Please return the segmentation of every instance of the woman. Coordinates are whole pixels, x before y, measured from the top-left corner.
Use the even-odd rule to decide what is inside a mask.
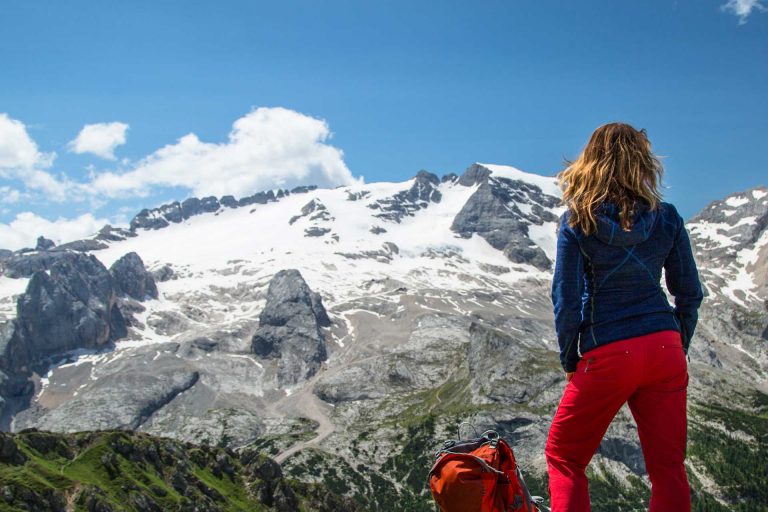
[[[552,295],[561,362],[568,381],[549,432],[546,450],[552,508],[553,512],[581,512],[591,510],[585,469],[616,413],[627,401],[637,425],[646,466],[652,485],[650,512],[690,511],[690,490],[684,465],[686,441],[686,392],[688,381],[686,355],[703,295],[684,222],[672,204],[661,202],[659,187],[664,169],[653,153],[645,132],[619,122],[598,127],[580,156],[558,175],[567,209],[560,220]],[[675,308],[671,307],[661,286],[662,267],[669,292],[674,296]]]

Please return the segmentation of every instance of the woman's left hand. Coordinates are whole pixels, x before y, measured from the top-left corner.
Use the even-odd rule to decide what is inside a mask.
[[[569,382],[570,382],[573,377],[575,373],[576,372],[566,372],[566,381]]]

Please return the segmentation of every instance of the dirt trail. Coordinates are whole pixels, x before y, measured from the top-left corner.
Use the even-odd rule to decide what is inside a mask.
[[[335,426],[330,418],[330,407],[321,400],[313,393],[314,383],[310,386],[307,386],[297,393],[287,398],[293,398],[291,408],[301,414],[301,415],[317,422],[318,426],[315,437],[309,440],[295,444],[275,457],[276,461],[281,464],[293,454],[306,448],[317,446],[322,441],[335,431]]]
[[[319,425],[313,438],[296,444],[276,455],[274,459],[281,464],[294,454],[306,448],[317,446],[325,439],[334,432],[336,428],[330,417],[332,413],[332,407],[315,395],[314,390],[316,383],[323,377],[332,376],[354,364],[359,364],[371,359],[375,359],[379,355],[369,355],[365,357],[360,357],[361,353],[366,353],[360,346],[355,347],[358,357],[349,358],[353,343],[348,341],[333,362],[333,366],[329,367],[324,364],[321,368],[301,389],[271,405],[268,409],[270,415],[292,416],[301,416],[316,421]],[[360,319],[354,315],[348,320],[356,333]]]

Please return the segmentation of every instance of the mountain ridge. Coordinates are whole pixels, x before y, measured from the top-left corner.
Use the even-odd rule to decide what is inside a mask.
[[[108,269],[128,253],[137,253],[147,269],[128,274],[154,277],[159,296],[141,301],[123,294],[116,303],[127,324],[127,336],[102,349],[65,354],[41,368],[30,396],[30,406],[14,417],[13,430],[33,427],[64,431],[118,427],[110,420],[113,409],[141,431],[197,443],[225,438],[232,447],[256,445],[278,459],[288,474],[306,481],[332,482],[373,510],[388,510],[382,492],[420,511],[425,506],[422,471],[437,440],[452,435],[457,424],[468,419],[481,428],[494,428],[510,439],[534,482],[544,473],[543,440],[562,385],[549,294],[560,205],[555,178],[535,176],[507,166],[474,163],[460,176],[421,172],[406,182],[384,182],[284,194],[277,200],[203,213],[116,240],[100,241],[105,247],[87,252]],[[695,447],[708,443],[715,424],[697,412],[700,403],[740,410],[751,418],[760,416],[750,397],[765,395],[767,368],[764,293],[758,282],[760,267],[738,257],[737,242],[762,258],[762,236],[744,235],[744,221],[731,232],[719,224],[716,216],[688,225],[708,294],[691,350],[691,422],[701,434]],[[636,431],[628,411],[622,411],[614,422],[592,467],[599,480],[624,482],[641,495],[648,486]],[[6,275],[0,278],[0,331],[14,319],[10,304],[27,277],[10,278],[8,272],[46,273],[53,260],[74,251],[44,249],[17,254],[19,260],[2,259]],[[701,478],[696,491],[722,505],[734,501],[728,490],[711,481],[712,466],[703,451],[688,466]],[[747,201],[725,198],[717,208],[733,212],[729,218],[762,218],[763,196]],[[271,301],[297,300],[296,314],[277,321],[259,318]],[[309,291],[270,295],[269,286],[282,270],[291,289]],[[748,276],[736,290],[714,279],[725,271]],[[273,337],[254,353],[252,341],[259,329]],[[142,420],[140,411],[155,402],[163,405]],[[748,439],[761,439],[762,422],[754,418],[757,432]],[[326,353],[302,350],[323,343]],[[746,427],[738,423],[727,428],[742,432]],[[321,320],[320,299],[328,321]]]

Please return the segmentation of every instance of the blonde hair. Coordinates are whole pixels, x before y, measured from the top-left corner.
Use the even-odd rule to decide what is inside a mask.
[[[614,202],[619,208],[621,227],[626,231],[631,230],[636,201],[641,200],[652,210],[656,209],[661,201],[660,186],[663,175],[663,167],[658,157],[653,154],[645,129],[637,130],[626,123],[610,123],[599,127],[594,131],[582,152],[574,162],[565,160],[566,168],[556,176],[563,193],[562,203],[568,207],[571,213],[568,223],[571,227],[579,226],[586,236],[596,232],[596,209],[606,201]]]

